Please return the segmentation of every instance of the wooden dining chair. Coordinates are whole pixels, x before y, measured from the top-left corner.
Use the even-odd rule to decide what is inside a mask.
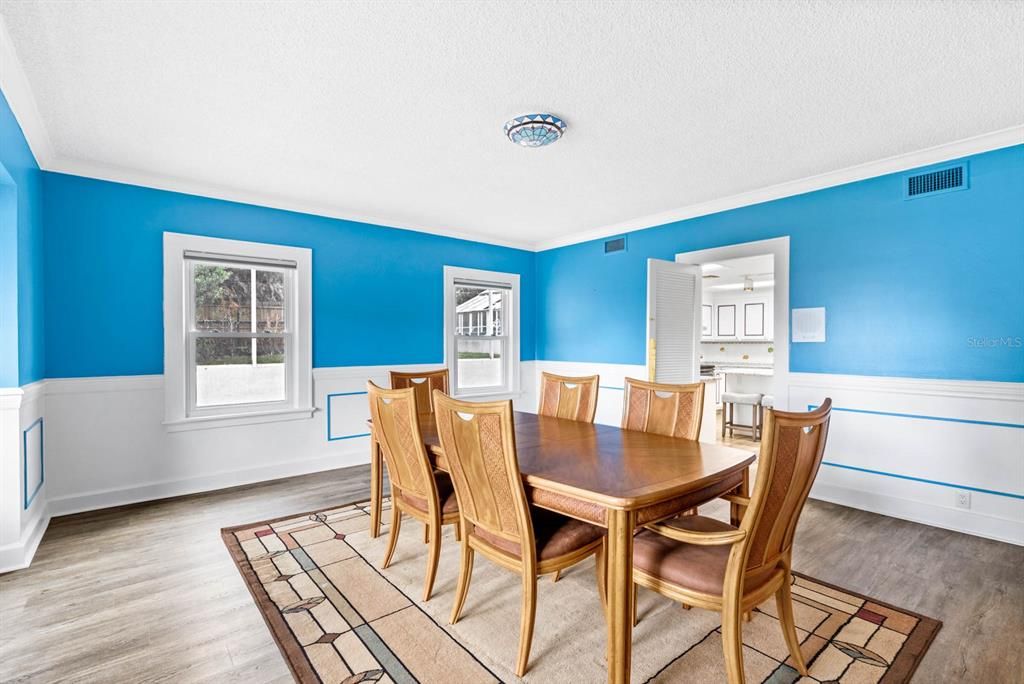
[[[418,372],[419,373],[390,371],[390,381],[392,389],[412,388],[415,390],[416,404],[419,413],[433,413],[432,398],[432,393],[436,388],[447,394],[449,390],[449,373],[447,367],[437,370]]]
[[[621,428],[692,440],[698,439],[701,430],[704,396],[704,383],[682,384],[668,384],[648,382],[626,377]]]
[[[381,448],[390,475],[392,518],[387,551],[381,567],[387,569],[393,557],[400,531],[403,513],[424,523],[428,545],[428,555],[423,600],[429,601],[435,579],[439,559],[442,525],[456,525],[456,539],[459,535],[459,510],[451,479],[444,473],[434,471],[426,453],[418,422],[414,388],[384,390],[368,380],[367,385],[373,429]]]
[[[746,508],[739,527],[698,515],[678,517],[640,532],[634,539],[634,582],[687,605],[718,611],[722,614],[722,639],[729,684],[744,683],[742,651],[742,616],[774,594],[782,633],[799,674],[808,675],[796,632],[790,586],[792,582],[791,567],[794,531],[823,457],[830,417],[831,400],[827,398],[819,409],[806,413],[768,411],[760,452],[756,480],[751,498],[730,494],[723,497]]]
[[[498,565],[521,575],[523,593],[519,645],[516,674],[521,677],[526,671],[534,627],[538,576],[570,567],[593,555],[597,556],[598,591],[604,606],[605,548],[605,529],[545,510],[529,507],[517,458],[511,401],[481,403],[458,401],[435,390],[434,401],[439,438],[451,473],[462,516],[461,561],[455,601],[450,620],[453,625],[459,620],[469,588],[475,551]]]
[[[561,418],[589,423],[593,423],[596,410],[599,385],[599,376],[569,377],[543,372],[541,382],[539,415]]]

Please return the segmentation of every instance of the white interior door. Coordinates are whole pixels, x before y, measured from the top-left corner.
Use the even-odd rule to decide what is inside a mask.
[[[648,284],[647,367],[649,380],[664,383],[690,383],[699,381],[699,345],[701,333],[701,307],[702,299],[700,266],[688,265],[662,260],[648,259]]]

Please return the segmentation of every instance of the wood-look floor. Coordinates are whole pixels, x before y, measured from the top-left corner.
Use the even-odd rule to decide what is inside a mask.
[[[0,576],[0,681],[25,682],[265,682],[290,681],[289,672],[219,537],[219,528],[331,506],[368,496],[368,467],[357,467],[211,493],[54,519],[30,568]],[[1021,636],[1024,632],[1024,549],[821,502],[810,501],[801,522],[795,549],[795,568],[818,578],[942,620],[946,623],[915,677],[920,682],[1019,682],[1024,663]]]

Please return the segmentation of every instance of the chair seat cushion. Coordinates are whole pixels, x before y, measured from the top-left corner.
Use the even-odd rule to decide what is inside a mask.
[[[657,577],[679,587],[706,594],[721,596],[727,564],[732,545],[706,546],[691,544],[674,540],[649,530],[644,530],[634,537],[634,568],[652,576]],[[726,523],[700,515],[683,515],[662,524],[692,532],[710,532],[731,531],[737,529]],[[748,593],[760,587],[771,575],[762,575],[755,584],[745,581],[744,592]]]
[[[756,405],[760,404],[763,395],[759,393],[750,393],[726,392],[721,395],[721,402],[745,405]]]
[[[458,513],[458,505],[452,482],[449,476],[445,473],[438,471],[434,473],[438,492],[439,500],[442,504],[441,509],[442,514],[454,513]],[[409,505],[424,513],[428,513],[427,500],[408,493],[403,492],[399,495],[403,501]]]
[[[604,536],[605,529],[543,509],[530,507],[537,548],[537,561],[553,559],[570,553],[588,545]],[[480,527],[475,527],[473,534],[490,544],[517,557],[521,556],[519,544],[490,533]]]

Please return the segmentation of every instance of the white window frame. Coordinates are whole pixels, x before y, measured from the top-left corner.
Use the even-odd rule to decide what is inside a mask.
[[[451,391],[454,396],[468,398],[490,397],[497,398],[517,396],[520,390],[520,274],[448,266],[444,266],[444,345],[445,361],[451,376]],[[458,328],[458,316],[455,303],[455,281],[465,281],[482,285],[500,285],[510,288],[511,310],[503,313],[503,324],[508,340],[508,352],[505,356],[505,370],[506,386],[477,388],[460,390],[458,386],[458,370],[455,339]]]
[[[168,430],[198,429],[308,418],[313,414],[312,387],[312,250],[303,248],[166,232],[163,236],[164,262],[164,352],[165,424]],[[196,407],[193,373],[195,333],[189,329],[193,304],[192,260],[186,259],[186,252],[202,252],[241,260],[290,261],[296,264],[293,275],[286,279],[287,321],[285,399],[281,401]]]

